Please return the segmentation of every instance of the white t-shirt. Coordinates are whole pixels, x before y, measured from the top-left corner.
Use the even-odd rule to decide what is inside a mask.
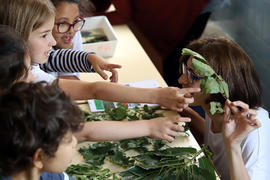
[[[270,180],[270,173],[267,171],[270,166],[270,124],[269,113],[265,110],[263,108],[259,108],[257,112],[257,116],[256,118],[260,121],[262,126],[248,134],[247,138],[241,143],[242,157],[246,167],[249,175],[252,180]],[[217,170],[221,175],[221,180],[229,180],[230,178],[229,172],[228,161],[224,145],[223,138],[221,133],[213,133],[211,130],[211,120],[207,115],[206,117],[205,136],[204,143],[208,145],[213,152],[214,155],[213,160],[215,166]]]
[[[44,81],[48,82],[50,85],[56,78],[56,77],[52,75],[47,73],[40,69],[39,65],[32,65],[31,70],[31,71],[35,76],[35,78],[33,82],[37,82]]]
[[[83,50],[82,45],[82,39],[81,32],[80,31],[76,32],[76,33],[73,39],[73,50],[78,50],[82,51]],[[50,72],[48,73],[56,77],[59,76],[76,76],[79,80],[80,78],[80,73],[75,72],[73,73],[57,72]]]

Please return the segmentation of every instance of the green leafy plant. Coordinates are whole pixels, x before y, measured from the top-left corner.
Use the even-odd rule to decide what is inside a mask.
[[[82,155],[85,163],[70,166],[66,172],[77,180],[83,180],[87,179],[92,180],[102,180],[106,179],[110,180],[125,179],[138,179],[155,180],[162,179],[179,179],[177,177],[193,179],[214,179],[215,173],[213,175],[213,167],[210,161],[206,157],[201,155],[206,148],[202,148],[202,150],[197,152],[197,150],[193,148],[172,148],[166,145],[164,141],[147,137],[143,137],[139,138],[112,142],[99,142],[79,149],[79,151]],[[84,112],[83,115],[84,121],[94,121],[111,120],[113,115],[115,120],[122,120],[122,118],[126,118],[130,120],[142,119],[142,117],[147,117],[144,119],[148,119],[163,116],[163,113],[157,113],[158,107],[151,107],[145,106],[141,108],[136,107],[131,109],[126,108],[121,103],[117,107],[121,110],[107,110],[103,113],[94,113]],[[106,159],[112,163],[129,169],[120,173],[111,173],[110,170],[102,167]],[[139,156],[129,157],[125,153],[130,150],[133,150],[139,153]],[[184,126],[186,131],[188,130],[188,126]],[[123,177],[119,177],[120,174]]]
[[[199,54],[198,53],[186,48],[182,48],[182,55],[191,56],[192,56],[192,64],[191,64],[194,69],[195,72],[202,76],[204,76],[204,78],[200,80],[200,84],[202,92],[202,93],[207,94],[216,94],[220,93],[224,98],[224,99],[228,99],[229,97],[229,91],[227,83],[224,81],[222,77],[215,72],[204,57]],[[211,114],[219,113],[223,113],[224,111],[221,103],[216,101],[212,101],[211,103],[210,101],[210,110]]]
[[[95,166],[85,163],[84,164],[72,165],[67,168],[66,173],[70,175],[77,180],[114,180],[118,180],[117,176],[116,175],[111,173],[109,169],[105,169],[99,166]]]
[[[109,108],[104,111],[106,112],[97,112],[95,113],[83,111],[83,120],[84,122],[93,121],[113,120],[115,120],[120,121],[126,119],[130,121],[134,120],[145,119],[150,119],[158,117],[162,117],[165,116],[161,113],[157,113],[157,110],[160,110],[160,108],[161,107],[157,106],[150,107],[146,105],[145,104],[143,108],[135,107],[130,109],[129,110],[127,106],[122,103],[118,103],[117,106],[117,108]]]
[[[130,179],[143,180],[141,179],[149,180],[172,179],[184,179],[201,180],[205,179],[209,180],[216,179],[216,175],[213,167],[210,161],[206,157],[201,155],[205,147],[204,147],[199,151],[193,148],[181,147],[174,148],[169,148],[162,150],[150,151],[144,154],[133,157],[135,160],[135,165],[131,168],[125,171],[119,173],[124,179]]]

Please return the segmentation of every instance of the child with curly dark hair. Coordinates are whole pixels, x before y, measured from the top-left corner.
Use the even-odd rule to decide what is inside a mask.
[[[34,84],[32,83],[19,82],[12,87],[7,91],[2,93],[0,99],[0,115],[1,119],[0,124],[0,180],[16,180],[29,179],[36,180],[40,179],[44,180],[49,179],[71,179],[63,171],[69,166],[76,151],[77,138],[72,134],[77,131],[80,131],[82,127],[81,122],[81,111],[75,104],[56,84],[48,85],[43,82]]]

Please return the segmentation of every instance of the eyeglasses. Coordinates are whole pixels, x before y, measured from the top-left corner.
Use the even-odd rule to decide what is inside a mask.
[[[73,24],[67,23],[68,22],[63,22],[55,23],[56,26],[57,24],[57,31],[60,33],[65,33],[69,31],[72,26],[75,32],[76,32],[81,30],[84,25],[85,21],[84,19],[80,17],[80,18],[73,22]]]
[[[205,77],[197,75],[193,72],[193,70],[188,67],[185,61],[183,64],[182,62],[182,71],[183,75],[185,73],[187,73],[187,76],[186,76],[189,83],[193,84],[194,82],[194,81],[203,79]]]

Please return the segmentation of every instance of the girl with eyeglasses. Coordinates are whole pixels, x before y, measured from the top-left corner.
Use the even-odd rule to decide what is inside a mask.
[[[245,51],[235,42],[227,38],[206,38],[197,40],[191,42],[187,47],[203,56],[218,75],[219,75],[227,82],[229,89],[229,100],[227,100],[220,94],[205,94],[201,92],[194,94],[194,101],[191,105],[201,106],[206,113],[205,120],[190,108],[186,108],[182,114],[183,116],[187,116],[192,118],[191,126],[194,136],[204,137],[204,143],[208,145],[213,152],[213,162],[222,180],[255,179],[265,180],[270,179],[268,171],[270,164],[270,157],[269,153],[270,149],[270,143],[269,139],[270,135],[270,124],[269,113],[263,108],[263,104],[261,96],[262,92],[259,79],[255,71],[254,65],[252,61]],[[178,80],[183,88],[200,87],[202,76],[196,72],[192,65],[192,57],[188,56],[181,56],[180,62],[183,73]],[[224,113],[212,115],[210,111],[210,101],[216,101],[221,103],[225,109]]]
[[[103,79],[107,79],[108,77],[104,71],[110,71],[112,74],[110,78],[112,82],[118,82],[118,75],[116,69],[122,66],[115,64],[111,64],[107,62],[101,57],[97,55],[93,52],[87,52],[83,51],[82,46],[82,40],[80,32],[84,24],[84,19],[80,17],[78,5],[78,0],[51,0],[56,9],[56,13],[54,26],[53,31],[53,36],[56,41],[56,45],[53,46],[53,50],[50,55],[48,62],[40,66],[41,69],[47,72],[51,75],[53,75],[52,79],[56,77],[68,79],[79,79],[79,72],[96,72],[101,75]],[[35,66],[33,71],[38,71],[39,66]],[[71,50],[64,50],[69,49]]]
[[[69,49],[82,50],[82,41],[80,31],[84,25],[85,21],[80,15],[78,4],[78,0],[51,0],[51,1],[54,5],[56,9],[55,24],[53,30],[53,36],[56,40],[56,44],[55,48],[58,49]]]

